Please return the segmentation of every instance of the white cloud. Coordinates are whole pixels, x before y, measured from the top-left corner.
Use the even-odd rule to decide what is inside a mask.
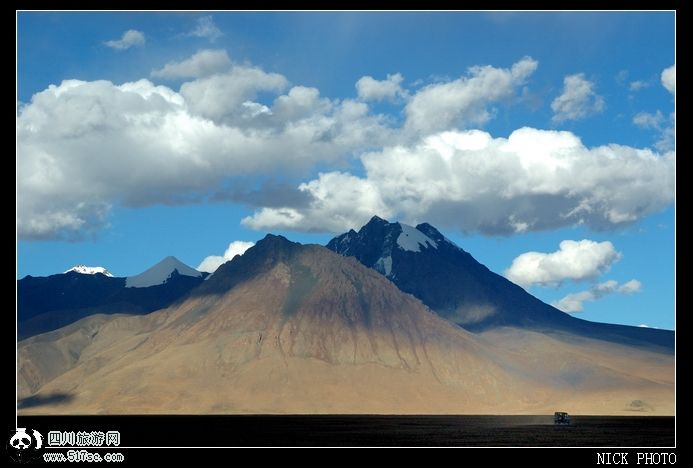
[[[585,118],[596,113],[602,112],[605,106],[603,98],[594,92],[594,84],[585,78],[584,74],[579,74],[569,75],[564,78],[564,86],[562,94],[554,99],[551,106],[554,113],[553,122],[559,123],[568,120],[577,120]]]
[[[377,101],[388,100],[393,101],[399,97],[405,97],[406,93],[401,86],[403,79],[401,74],[398,73],[394,74],[388,74],[386,80],[377,80],[370,76],[365,76],[359,79],[356,84],[357,93],[359,98],[364,101]]]
[[[655,113],[641,112],[635,115],[632,122],[637,126],[643,129],[648,129],[655,130],[658,136],[654,146],[658,151],[672,151],[675,147],[675,112],[671,113],[667,122],[661,111],[657,110]]]
[[[675,112],[672,112],[669,117],[669,124],[662,128],[655,146],[659,151],[673,151],[675,147],[675,129],[676,121]]]
[[[204,38],[208,39],[211,42],[215,42],[219,38],[223,36],[223,32],[217,27],[213,20],[212,16],[206,16],[197,19],[195,28],[187,34],[188,36]]]
[[[634,279],[620,285],[614,280],[609,280],[603,283],[598,284],[588,290],[570,294],[552,304],[557,308],[568,313],[573,313],[582,312],[584,309],[583,303],[587,301],[594,301],[611,294],[632,294],[640,291],[642,284],[637,280]]]
[[[314,88],[299,86],[295,86],[285,95],[280,96],[275,100],[272,111],[275,116],[280,119],[290,121],[295,121],[307,118],[317,113],[322,114],[328,112],[333,108],[333,104],[329,99],[321,98],[318,89]]]
[[[254,99],[257,93],[261,91],[279,92],[288,86],[288,82],[283,75],[275,73],[267,73],[257,67],[245,66],[235,66],[228,72],[202,78],[183,84],[180,89],[180,93],[185,99],[191,112],[218,123],[229,123],[242,116],[245,110],[242,105],[246,101]]]
[[[494,138],[488,133],[476,130],[443,132],[423,138],[411,145],[388,146],[379,151],[364,154],[361,159],[366,174],[362,177],[340,172],[323,173],[316,179],[298,187],[314,199],[306,206],[289,210],[280,207],[266,208],[243,220],[243,224],[258,229],[324,230],[338,232],[360,227],[375,213],[385,216],[397,217],[408,223],[427,221],[438,225],[495,235],[549,229],[580,224],[602,230],[627,225],[663,208],[674,200],[675,153],[659,154],[653,151],[614,144],[588,148],[572,133],[523,128],[513,132],[508,138]]]
[[[640,282],[637,280],[630,280],[619,287],[617,291],[628,294],[634,293],[640,291],[642,286]]]
[[[204,77],[225,71],[231,69],[231,62],[225,50],[201,50],[189,58],[179,62],[169,62],[163,68],[151,71],[151,76],[166,79],[189,78],[197,78]]]
[[[374,213],[387,217],[393,214],[383,202],[376,187],[369,180],[365,180],[346,173],[331,172],[320,174],[318,179],[300,185],[299,190],[310,194],[312,201],[307,213],[295,208],[263,208],[252,216],[243,219],[243,224],[256,229],[292,229],[304,231],[322,231],[339,232],[345,230],[345,226],[359,227],[372,217]],[[357,225],[353,223],[354,219],[359,220]]]
[[[638,90],[644,89],[650,86],[650,83],[646,81],[638,80],[630,83],[629,88],[632,91],[640,91]]]
[[[673,111],[669,116],[668,122],[665,122],[665,118],[659,109],[655,113],[641,112],[634,116],[633,123],[639,127],[645,129],[651,129],[656,130],[658,134],[658,138],[654,146],[660,151],[672,151],[675,147],[675,135],[676,115]],[[661,76],[662,85],[671,93],[675,96],[676,88],[676,64],[662,71]]]
[[[202,51],[187,59],[164,67],[155,74],[190,78],[176,90],[144,80],[121,84],[67,80],[43,90],[17,108],[19,236],[34,239],[78,238],[88,236],[107,224],[110,208],[200,202],[217,195],[240,199],[250,187],[241,183],[261,174],[265,179],[306,177],[318,168],[339,168],[291,186],[293,190],[276,190],[253,197],[259,210],[243,222],[250,227],[340,231],[362,225],[375,213],[412,222],[423,220],[450,227],[489,234],[507,234],[583,224],[596,229],[607,229],[634,222],[672,202],[675,154],[612,144],[587,149],[573,133],[521,128],[505,139],[480,131],[448,131],[415,137],[430,128],[468,123],[494,112],[490,105],[508,97],[537,68],[537,62],[526,57],[507,69],[473,66],[467,76],[452,82],[425,87],[406,103],[407,120],[402,128],[390,128],[388,117],[372,114],[366,102],[323,98],[317,88],[292,86],[282,74],[268,72],[251,64],[230,64],[224,51]],[[358,176],[346,172],[360,156]]]
[[[675,64],[670,67],[662,71],[661,76],[661,80],[662,84],[669,92],[675,96],[676,92],[676,66]]]
[[[135,46],[143,46],[146,42],[144,33],[136,30],[131,29],[124,32],[120,40],[111,40],[104,42],[105,45],[111,48],[118,50],[125,50]]]
[[[641,112],[634,116],[633,123],[637,126],[643,129],[651,129],[656,131],[658,136],[654,146],[660,151],[670,151],[674,149],[675,145],[675,113],[670,114],[668,121],[666,121],[661,111],[658,110],[654,113]]]
[[[446,83],[432,84],[421,89],[413,96],[405,108],[407,129],[416,134],[427,134],[432,132],[471,125],[482,125],[490,119],[493,111],[488,105],[511,97],[514,93],[538,67],[538,62],[530,57],[525,57],[507,69],[496,68],[491,66],[474,66],[469,69],[468,76]]]
[[[232,241],[222,256],[208,256],[200,263],[196,269],[203,272],[213,273],[218,267],[234,258],[237,255],[242,255],[245,251],[254,246],[254,242],[238,241]]]
[[[654,113],[641,112],[634,116],[633,123],[637,126],[641,128],[648,129],[648,128],[655,129],[660,129],[663,121],[664,117],[659,110]]]
[[[243,180],[251,175],[294,176],[304,174],[317,164],[334,164],[358,149],[380,144],[388,134],[379,117],[370,115],[366,104],[348,100],[337,102],[322,98],[315,88],[294,87],[285,95],[275,95],[287,86],[286,78],[250,65],[232,66],[229,71],[183,83],[179,92],[144,80],[118,85],[105,81],[67,80],[35,94],[29,103],[19,106],[17,120],[18,152],[18,231],[21,238],[44,239],[77,239],[87,237],[107,225],[109,210],[114,206],[136,207],[162,203],[173,204],[201,201],[233,180]],[[258,92],[274,93],[275,101],[264,104],[254,101]]]
[[[504,273],[508,279],[524,287],[535,285],[550,286],[557,286],[567,280],[581,281],[595,278],[609,269],[611,265],[621,257],[620,253],[616,251],[611,242],[597,242],[590,240],[565,240],[560,243],[558,251],[549,253],[537,252],[525,252],[514,259],[511,265]]]

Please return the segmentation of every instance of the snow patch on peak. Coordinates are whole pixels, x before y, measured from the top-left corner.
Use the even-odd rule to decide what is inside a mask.
[[[82,274],[89,274],[93,275],[99,273],[104,275],[108,277],[114,277],[106,268],[98,266],[96,267],[90,267],[82,264],[78,264],[67,270],[64,273],[74,272]]]
[[[174,257],[169,256],[147,270],[137,275],[126,278],[126,287],[146,287],[163,284],[171,277],[176,269],[179,275],[197,277],[201,277],[202,273],[190,267]]]
[[[399,223],[402,229],[401,233],[397,239],[397,243],[403,250],[407,251],[420,252],[421,245],[425,248],[429,247],[437,248],[436,242],[420,231],[411,226],[401,223]]]
[[[389,277],[391,273],[392,269],[392,259],[391,255],[386,257],[382,257],[378,259],[374,266],[374,270],[375,269],[383,274],[387,277]]]

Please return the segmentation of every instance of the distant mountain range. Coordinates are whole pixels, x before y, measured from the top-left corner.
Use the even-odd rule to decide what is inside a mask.
[[[416,298],[404,293],[385,277],[355,261],[314,245],[303,246],[270,234],[244,254],[221,266],[212,276],[176,305],[144,316],[95,314],[55,331],[24,340],[18,345],[20,412],[60,414],[143,413],[502,413],[546,413],[558,407],[573,412],[630,414],[634,411],[662,414],[673,412],[673,361],[670,354],[589,339],[562,341],[534,332],[476,336],[433,313]]]
[[[391,223],[376,216],[357,232],[353,230],[334,238],[327,244],[327,248],[345,256],[355,257],[361,263],[382,273],[403,291],[412,294],[440,315],[471,331],[478,332],[500,327],[510,326],[545,332],[566,332],[624,343],[657,345],[674,349],[674,335],[672,331],[592,322],[573,317],[541,301],[518,286],[479,263],[467,252],[442,235],[436,228],[426,223],[413,227],[400,223]]]
[[[64,273],[43,277],[27,276],[17,282],[18,324],[18,331],[20,339],[62,327],[82,318],[96,313],[109,314],[116,313],[143,314],[169,306],[202,282],[207,273],[198,272],[173,257],[167,257],[146,271],[133,277],[121,278],[113,277],[104,267],[87,267],[79,264]]]
[[[674,414],[674,379],[673,332],[660,330],[644,335],[634,327],[614,326],[577,320],[545,304],[484,267],[426,223],[413,227],[374,218],[364,227],[333,239],[327,247],[298,244],[270,234],[240,256],[220,266],[206,281],[170,258],[134,278],[145,287],[127,287],[127,279],[72,272],[43,278],[20,279],[20,312],[35,314],[19,322],[20,327],[69,317],[71,324],[23,339],[18,345],[18,402],[20,414],[239,413],[541,414],[561,410],[581,414]]]

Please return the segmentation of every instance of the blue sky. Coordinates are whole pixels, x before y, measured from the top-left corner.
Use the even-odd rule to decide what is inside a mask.
[[[170,254],[196,268],[207,256],[222,256],[233,241],[253,242],[272,231],[301,242],[326,243],[334,234],[363,225],[373,214],[413,224],[427,220],[497,273],[504,273],[540,298],[590,320],[674,329],[674,234],[675,16],[672,12],[632,13],[35,13],[19,13],[17,34],[18,164],[17,183],[18,277],[58,273],[77,263],[104,266],[119,276],[135,275]]]

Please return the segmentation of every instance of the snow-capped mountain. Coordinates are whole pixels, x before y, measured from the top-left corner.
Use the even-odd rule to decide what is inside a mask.
[[[201,284],[207,273],[200,273],[172,257],[168,257],[143,273],[129,278],[114,277],[106,270],[99,267],[86,267],[80,264],[64,273],[43,277],[27,276],[17,282],[17,305],[18,331],[20,339],[56,329],[93,314],[145,314],[168,306],[182,297]]]
[[[82,274],[88,274],[93,275],[99,273],[104,275],[108,277],[114,277],[106,268],[98,266],[96,267],[90,267],[82,264],[78,264],[67,270],[64,273],[74,272]]]
[[[209,281],[178,275],[162,285],[145,288],[122,288],[126,295],[165,289],[177,281],[198,282],[198,286],[177,301],[147,317],[96,314],[55,332],[19,342],[17,350],[17,391],[20,411],[41,414],[204,414],[208,413],[371,414],[551,414],[557,407],[587,414],[628,414],[645,410],[654,414],[674,414],[674,353],[565,335],[561,340],[535,332],[506,328],[485,334],[473,334],[436,315],[410,294],[405,294],[382,274],[317,245],[303,245],[269,234],[246,252],[221,265]],[[447,249],[445,239],[419,226],[411,233],[403,226],[375,220],[382,234],[391,236],[392,271],[404,276],[403,263],[421,258],[434,258]],[[101,275],[58,275],[67,280],[84,279],[112,280]],[[55,403],[54,394],[78,395]],[[420,280],[431,272],[421,271]]]
[[[327,248],[345,256],[353,256],[361,263],[376,270],[388,278],[403,291],[413,295],[438,314],[472,331],[481,331],[499,327],[511,326],[546,331],[567,331],[585,336],[607,337],[616,341],[625,342],[640,340],[667,346],[673,346],[673,333],[641,332],[642,328],[596,323],[575,318],[541,301],[504,277],[493,272],[477,261],[468,253],[443,236],[438,230],[429,224],[423,223],[413,227],[400,223],[392,223],[375,216],[357,232],[352,230],[333,239],[327,244]]]
[[[140,288],[163,284],[169,280],[172,276],[177,275],[188,276],[197,278],[204,277],[202,273],[188,266],[173,256],[169,256],[145,271],[137,275],[126,278],[126,287],[131,288]]]
[[[386,276],[392,278],[396,277],[397,272],[393,270],[393,255],[399,258],[405,252],[419,253],[426,251],[435,251],[440,249],[444,252],[450,250],[462,250],[452,242],[443,236],[429,224],[419,224],[416,228],[402,223],[392,223],[375,216],[357,232],[352,230],[331,240],[326,247],[345,256],[353,256],[366,265],[375,269]]]

